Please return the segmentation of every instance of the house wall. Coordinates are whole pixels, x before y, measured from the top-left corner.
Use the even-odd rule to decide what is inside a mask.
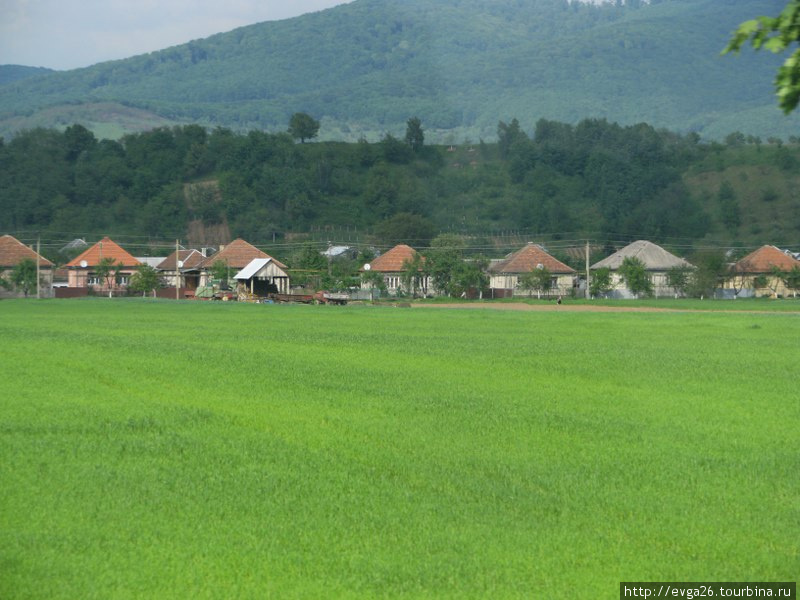
[[[777,296],[786,297],[795,297],[797,292],[786,287],[781,279],[769,274],[765,274],[767,277],[767,287],[755,287],[755,279],[763,274],[743,274],[724,282],[724,289],[733,290],[738,297],[773,297]]]
[[[649,274],[653,289],[653,296],[657,298],[664,297],[675,298],[675,289],[668,285],[668,276],[666,272],[658,271],[650,271]],[[612,289],[608,294],[609,298],[624,299],[633,299],[634,295],[629,291],[624,281],[618,272],[614,271],[611,274]]]
[[[388,272],[383,274],[384,285],[386,286],[388,295],[395,296],[399,294],[408,293],[408,290],[405,290],[402,280],[404,274],[397,272]],[[430,276],[420,277],[420,284],[417,293],[426,296],[434,293]],[[361,290],[368,290],[373,287],[370,283],[361,281]]]
[[[108,292],[107,282],[105,278],[99,278],[95,272],[90,267],[83,269],[70,269],[68,275],[68,287],[85,288],[91,288],[96,292]],[[138,271],[134,268],[127,268],[120,271],[118,277],[124,279],[122,283],[114,283],[113,290],[124,290],[126,289],[132,275]]]
[[[511,290],[512,296],[520,296],[527,297],[531,295],[536,296],[537,292],[533,290],[524,290],[518,287],[519,281],[519,274],[494,274],[490,276],[490,288],[497,290]],[[553,276],[553,288],[545,294],[547,296],[569,296],[575,283],[576,276],[572,274],[561,274]]]
[[[53,297],[53,270],[50,268],[40,268],[40,286],[39,295],[43,298],[49,298]],[[24,297],[23,291],[18,291],[14,288],[7,290],[0,285],[0,298],[13,298]],[[10,281],[11,276],[13,272],[13,268],[4,267],[0,267],[0,274],[6,281]],[[29,297],[36,297],[36,288],[29,292]]]

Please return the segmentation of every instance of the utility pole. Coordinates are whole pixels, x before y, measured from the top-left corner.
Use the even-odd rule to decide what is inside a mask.
[[[181,282],[180,267],[179,250],[180,248],[179,243],[179,239],[176,239],[176,256],[175,260],[176,280],[176,300],[180,300],[180,292]]]
[[[590,248],[589,241],[587,238],[585,248],[585,262],[586,276],[586,280],[585,299],[591,299],[590,290],[590,252]]]
[[[37,246],[36,251],[37,255],[36,260],[36,279],[37,299],[41,299],[40,290],[40,262],[41,258],[40,253],[40,237],[37,237]]]

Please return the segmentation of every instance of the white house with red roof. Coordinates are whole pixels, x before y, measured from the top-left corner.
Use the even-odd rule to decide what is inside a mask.
[[[387,293],[395,295],[411,292],[405,288],[406,270],[408,265],[418,257],[424,262],[424,258],[417,251],[405,244],[399,244],[373,260],[359,270],[363,274],[369,272],[381,274]],[[424,275],[420,272],[418,279],[418,291],[423,295],[427,295],[432,288],[430,284],[430,277]],[[361,288],[365,290],[370,289],[375,286],[368,280],[362,277]]]
[[[548,294],[560,296],[569,295],[576,283],[577,275],[575,270],[552,256],[539,245],[529,242],[524,247],[501,260],[493,262],[489,267],[490,287],[493,297],[507,297],[518,294],[527,293],[519,287],[519,283],[522,276],[537,269],[545,269],[551,273],[551,288]]]

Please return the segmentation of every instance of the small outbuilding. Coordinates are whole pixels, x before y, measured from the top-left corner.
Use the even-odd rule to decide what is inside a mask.
[[[233,277],[239,285],[239,291],[251,297],[264,297],[272,293],[288,294],[290,290],[290,278],[283,265],[273,257],[254,259]]]

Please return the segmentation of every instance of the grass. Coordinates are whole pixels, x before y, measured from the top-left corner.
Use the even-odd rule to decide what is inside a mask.
[[[800,410],[796,391],[798,316],[787,314],[498,312],[164,302],[92,299],[77,301],[3,301],[0,305],[0,359],[5,367],[0,392],[0,598],[471,597],[617,598],[619,581],[795,580],[800,564],[797,538]]]
[[[562,299],[565,305],[605,306],[631,308],[659,308],[676,311],[743,312],[775,312],[800,313],[800,299],[792,298],[773,299],[769,298],[742,298],[734,300],[701,299],[689,298],[649,298],[636,300],[622,299],[596,299],[588,300],[581,298],[571,298],[567,296]],[[555,299],[536,299],[535,292],[531,298],[520,296],[503,299],[495,299],[483,301],[491,304],[520,303],[535,305],[551,305],[555,304]],[[444,297],[431,298],[415,302],[434,304],[467,304],[481,301],[457,299]],[[396,304],[396,299],[390,301]]]

